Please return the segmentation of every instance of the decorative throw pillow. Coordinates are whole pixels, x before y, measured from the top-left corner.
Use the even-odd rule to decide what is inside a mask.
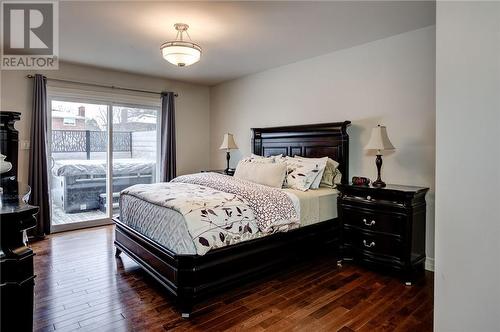
[[[234,177],[242,179],[256,183],[268,186],[278,188],[282,188],[283,183],[286,176],[287,167],[285,163],[271,163],[251,162],[247,162],[242,160],[238,164],[235,172]]]
[[[308,158],[296,155],[294,158],[301,159],[308,162],[317,164],[319,168],[319,172],[318,172],[316,177],[310,187],[310,189],[318,189],[322,180],[325,169],[328,162],[329,157],[315,158]]]
[[[281,153],[280,155],[266,157],[258,155],[252,154],[250,154],[252,155],[241,160],[246,162],[265,163],[272,163],[276,162],[277,159],[282,157]]]
[[[335,169],[334,185],[333,188],[336,188],[336,185],[341,183],[342,178],[342,174],[341,173],[338,169],[339,168]]]
[[[254,154],[252,153],[249,158],[251,159],[264,160],[272,160],[273,158],[272,156],[268,157],[263,156]]]
[[[330,158],[328,158],[327,164],[320,183],[320,187],[322,187],[335,188],[337,183],[340,183],[342,175],[338,169],[339,163],[334,160]]]
[[[307,191],[311,186],[314,180],[319,172],[319,167],[317,163],[312,163],[307,161],[303,159],[294,158],[290,157],[284,157],[287,166],[287,170],[286,181],[285,186],[290,188],[297,189],[303,191]]]
[[[274,158],[268,158],[260,156],[254,155],[252,154],[251,156],[244,158],[239,162],[244,162],[261,163],[274,163]]]
[[[274,155],[265,157],[263,156],[252,154],[251,157],[256,158],[271,159],[275,162],[280,162],[283,156],[282,154]]]

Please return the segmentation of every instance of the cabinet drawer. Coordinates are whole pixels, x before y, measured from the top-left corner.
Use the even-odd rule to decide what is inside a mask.
[[[354,209],[355,208],[342,207],[342,219],[346,228],[353,227],[368,231],[388,233],[401,237],[403,233],[405,222],[405,216],[397,214],[392,214],[378,213]]]
[[[359,204],[364,205],[367,207],[379,206],[383,206],[389,208],[403,208],[405,205],[405,200],[400,197],[382,197],[374,193],[369,194],[355,193],[347,193],[342,196],[342,200],[349,202],[353,204]]]
[[[15,282],[21,282],[32,277],[34,275],[33,264],[33,258],[34,254],[30,252],[30,254],[20,258],[16,258],[2,259],[0,263],[0,283]]]
[[[391,256],[399,259],[402,254],[402,242],[396,238],[384,235],[370,234],[357,230],[344,230],[344,242],[355,252],[362,252],[377,255]]]

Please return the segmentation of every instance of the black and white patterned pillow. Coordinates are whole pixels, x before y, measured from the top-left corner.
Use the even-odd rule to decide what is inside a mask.
[[[299,190],[303,191],[307,191],[311,186],[320,171],[320,167],[318,163],[314,163],[303,159],[294,158],[290,157],[284,157],[285,161],[287,165],[287,174],[285,182],[285,187]]]

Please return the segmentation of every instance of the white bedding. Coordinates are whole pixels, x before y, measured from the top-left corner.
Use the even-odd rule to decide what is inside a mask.
[[[270,187],[229,176],[215,173],[200,173],[180,176],[167,183],[145,184],[132,186],[122,191],[120,195],[121,220],[128,225],[137,224],[141,233],[151,225],[159,222],[155,219],[143,218],[150,210],[146,203],[144,212],[137,216],[142,220],[130,220],[130,216],[138,212],[125,208],[127,197],[132,196],[150,204],[177,211],[184,217],[182,221],[186,226],[187,232],[182,234],[190,236],[198,255],[203,255],[210,250],[249,240],[255,237],[256,233],[269,234],[279,232],[285,232],[300,227],[299,214],[289,196],[280,189]],[[162,244],[169,242],[171,235],[166,229],[157,228],[153,234],[145,234]]]

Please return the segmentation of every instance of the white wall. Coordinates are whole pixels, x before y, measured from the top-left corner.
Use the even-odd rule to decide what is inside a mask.
[[[361,175],[374,179],[376,175],[375,158],[363,151],[363,147],[368,141],[371,129],[379,123],[386,125],[391,139],[398,150],[384,157],[382,178],[387,182],[432,187],[428,195],[427,232],[427,254],[432,265],[434,254],[434,185],[435,137],[435,28],[432,26],[277,68],[218,85],[211,89],[211,166],[221,168],[225,167],[225,154],[218,150],[224,131],[233,133],[240,150],[233,153],[232,166],[236,165],[237,159],[251,152],[251,127],[304,124],[350,120],[354,123],[349,130],[351,140],[350,151],[350,176]]]
[[[437,131],[436,198],[436,261],[435,284],[435,331],[498,331],[500,327],[500,198],[499,194],[500,182],[500,2],[437,2],[436,118]]]
[[[177,168],[178,173],[182,174],[200,171],[207,168],[209,164],[209,154],[208,150],[209,132],[209,88],[204,86],[184,83],[156,77],[145,76],[69,63],[60,63],[60,70],[39,72],[49,77],[119,86],[154,91],[175,91],[180,95],[176,99]],[[24,71],[1,71],[1,92],[0,111],[17,111],[22,113],[20,121],[16,123],[16,127],[19,131],[21,140],[29,140],[30,132],[32,93],[32,80],[24,78],[28,75],[36,72]],[[28,170],[28,150],[19,150],[19,179],[26,183]]]

